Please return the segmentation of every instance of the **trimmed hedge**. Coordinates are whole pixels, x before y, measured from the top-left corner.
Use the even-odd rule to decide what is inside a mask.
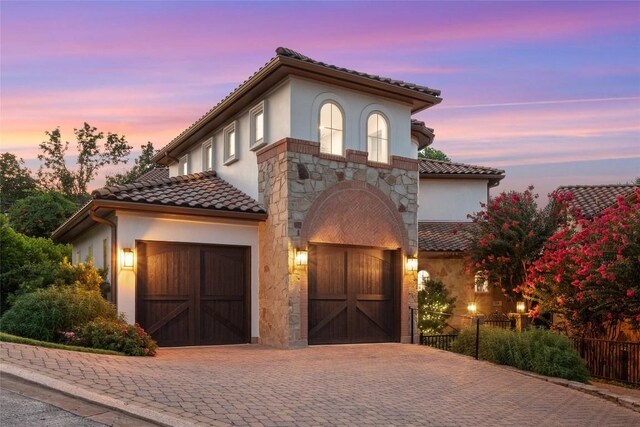
[[[479,358],[495,363],[509,366],[543,375],[557,377],[585,383],[589,380],[589,372],[585,361],[579,357],[570,340],[565,336],[542,329],[532,329],[521,333],[505,329],[484,326],[480,327],[480,335]],[[454,342],[452,346],[452,351],[471,356],[475,356],[475,347],[476,333],[475,328],[470,328],[463,331]]]
[[[0,342],[5,342],[30,345],[46,348],[59,349],[64,350],[97,354],[108,355],[126,356],[121,352],[77,346],[54,343],[26,338],[13,335],[2,332],[0,332]]]

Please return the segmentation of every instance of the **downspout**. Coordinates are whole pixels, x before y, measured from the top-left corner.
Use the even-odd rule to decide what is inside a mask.
[[[89,212],[90,218],[94,221],[109,226],[111,230],[111,265],[110,269],[111,281],[111,302],[117,305],[117,227],[115,223],[99,216],[96,213],[98,208],[94,207]]]

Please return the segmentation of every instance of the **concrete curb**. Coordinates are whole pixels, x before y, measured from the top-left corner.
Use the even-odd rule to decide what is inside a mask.
[[[130,416],[137,418],[166,427],[190,427],[196,425],[192,423],[176,417],[139,406],[130,404],[89,390],[84,389],[69,383],[37,373],[31,371],[27,369],[3,362],[0,366],[0,373],[11,375],[46,388],[52,389],[74,398],[100,405],[112,410],[121,412]]]

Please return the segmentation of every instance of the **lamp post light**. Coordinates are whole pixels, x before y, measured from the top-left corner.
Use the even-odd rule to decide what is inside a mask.
[[[519,313],[524,313],[526,309],[526,306],[524,301],[518,301],[516,304],[516,311]]]

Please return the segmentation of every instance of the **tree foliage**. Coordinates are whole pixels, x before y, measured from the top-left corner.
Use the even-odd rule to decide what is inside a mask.
[[[61,225],[68,217],[74,213],[77,207],[76,204],[64,197],[62,194],[54,192],[42,192],[36,191],[26,197],[16,202],[8,213],[10,226],[16,231],[31,237],[49,237],[53,231]]]
[[[451,160],[443,151],[429,147],[427,147],[417,153],[419,158],[420,158],[450,162]]]
[[[21,286],[33,288],[46,286],[55,282],[57,268],[63,260],[71,256],[71,249],[69,245],[61,245],[55,244],[49,239],[28,237],[13,230],[9,225],[5,216],[0,214],[0,246],[2,250],[2,259],[0,263],[0,309],[4,312],[8,306],[8,297],[18,291]]]
[[[418,327],[421,332],[427,334],[440,334],[448,325],[447,321],[451,315],[455,306],[456,297],[450,297],[450,293],[442,281],[431,279],[432,280],[425,279],[425,283],[422,284],[424,288],[418,292]]]
[[[81,201],[87,197],[87,189],[90,182],[94,179],[101,168],[108,164],[126,163],[132,147],[128,145],[125,137],[109,132],[106,137],[94,127],[85,122],[82,128],[73,130],[76,137],[78,155],[75,168],[67,167],[65,156],[70,142],[63,142],[59,128],[45,133],[49,139],[39,144],[42,153],[38,155],[38,159],[43,162],[38,173],[39,177],[44,188],[62,193],[71,199],[77,201]]]
[[[118,173],[112,176],[107,176],[106,181],[107,186],[119,185],[132,183],[141,176],[159,166],[151,160],[157,152],[150,141],[146,144],[141,146],[141,153],[137,159],[135,159],[135,164],[129,171],[122,173]]]
[[[605,331],[605,325],[613,328],[621,322],[628,322],[640,328],[640,236],[640,190],[636,190],[636,200],[631,202],[622,197],[618,198],[617,204],[591,220],[580,219],[559,229],[549,240],[541,257],[530,266],[528,279],[524,289],[527,296],[539,302],[532,316],[546,312],[560,314],[562,319],[558,326],[568,332],[589,336],[601,336]]]
[[[24,166],[24,160],[11,153],[5,152],[0,155],[0,213],[6,213],[11,208],[16,201],[25,197],[28,193],[36,188],[36,181],[31,175],[29,169]]]
[[[536,201],[538,195],[532,193],[533,186],[522,192],[502,192],[496,197],[489,200],[488,204],[481,204],[484,210],[469,216],[477,226],[471,229],[471,241],[467,265],[468,273],[482,272],[492,286],[498,286],[505,295],[511,298],[521,295],[522,287],[526,281],[528,269],[532,262],[540,256],[544,244],[566,217],[566,204],[558,198],[561,203],[552,203],[548,209],[539,210]]]

